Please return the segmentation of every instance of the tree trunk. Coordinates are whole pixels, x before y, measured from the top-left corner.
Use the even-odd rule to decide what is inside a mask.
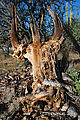
[[[70,12],[70,24],[71,26],[72,18],[72,0],[71,1]]]
[[[68,2],[66,2],[66,22],[68,25]]]

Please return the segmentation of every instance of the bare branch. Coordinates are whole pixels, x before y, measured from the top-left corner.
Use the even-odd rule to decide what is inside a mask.
[[[41,18],[40,25],[40,29],[41,29],[43,21],[44,15],[43,13]]]
[[[12,46],[14,49],[18,49],[17,48],[19,45],[19,43],[17,39],[16,35],[15,22],[15,13],[13,3],[11,1],[11,8],[12,6],[11,14],[12,12],[12,17],[11,30],[11,40]]]
[[[9,15],[10,15],[10,13],[7,7],[0,1],[0,4],[5,8]]]
[[[10,25],[11,25],[10,21],[8,20],[3,17],[2,16],[2,21],[4,21]]]
[[[1,16],[3,14],[8,17],[11,17],[9,15],[4,12],[3,11],[2,9],[1,12],[2,13]]]
[[[58,40],[59,42],[61,44],[64,39],[64,37],[61,38],[61,36],[63,36],[63,32],[65,31],[63,30],[62,22],[60,21],[59,17],[57,16],[57,14],[54,13],[54,11],[52,11],[49,7],[47,7],[48,11],[49,11],[53,19],[53,22],[54,22],[54,33],[53,36],[50,38],[54,40],[55,39],[55,40]],[[61,39],[60,38],[61,38]]]
[[[33,42],[39,42],[40,44],[40,37],[38,28],[36,26],[35,22],[32,24],[31,22],[30,26],[32,34]]]

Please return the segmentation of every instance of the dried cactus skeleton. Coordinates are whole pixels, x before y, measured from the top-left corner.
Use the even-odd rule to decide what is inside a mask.
[[[65,92],[64,88],[65,88],[64,84],[59,83],[58,80],[62,80],[61,77],[61,75],[57,65],[57,60],[56,55],[59,50],[60,50],[60,46],[62,43],[64,39],[64,30],[61,22],[58,16],[54,12],[53,10],[48,7],[47,8],[49,12],[53,19],[54,25],[54,32],[49,41],[45,42],[40,42],[40,36],[38,27],[35,23],[34,21],[33,25],[31,22],[30,26],[32,34],[33,43],[29,44],[20,44],[17,39],[16,35],[15,22],[15,18],[14,7],[12,3],[12,15],[11,34],[11,40],[12,46],[14,50],[14,55],[12,55],[18,59],[18,60],[22,60],[26,58],[31,62],[33,71],[33,81],[32,86],[30,83],[30,87],[32,87],[33,91],[32,89],[31,94],[27,94],[24,99],[23,99],[19,102],[24,106],[22,109],[23,113],[27,115],[28,115],[29,118],[32,114],[32,118],[34,118],[39,115],[42,117],[40,118],[47,116],[45,115],[45,114],[49,113],[49,115],[47,115],[48,116],[56,116],[56,115],[60,117],[66,115],[60,114],[62,115],[59,115],[52,112],[57,112],[58,110],[62,112],[63,111],[67,112],[66,111],[68,108],[68,103],[64,94]],[[24,104],[25,102],[27,107],[25,110],[25,106]],[[70,90],[66,88],[69,92],[70,92]],[[40,106],[42,105],[43,107]],[[34,27],[34,31],[33,29]],[[37,107],[36,105],[37,103]],[[48,112],[49,111],[51,112]]]
[[[31,23],[30,26],[32,34],[33,42],[33,43],[28,45],[26,44],[19,44],[19,43],[16,37],[15,24],[15,22],[14,7],[12,4],[12,16],[11,33],[11,40],[12,46],[14,50],[14,56],[21,60],[25,58],[27,58],[31,63],[33,67],[33,76],[34,84],[39,82],[39,83],[43,81],[43,79],[50,79],[54,78],[54,79],[58,77],[57,73],[56,72],[55,65],[56,61],[55,54],[59,51],[60,47],[61,44],[64,39],[63,32],[64,32],[62,24],[58,16],[48,7],[47,8],[51,15],[53,19],[54,25],[54,33],[53,35],[48,42],[40,42],[40,35],[37,27],[34,21],[34,24]],[[34,32],[33,30],[34,27]]]

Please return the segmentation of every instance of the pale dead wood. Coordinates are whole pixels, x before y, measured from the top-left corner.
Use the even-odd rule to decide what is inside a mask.
[[[37,87],[35,87],[38,83],[39,82],[43,82],[43,79],[50,79],[54,78],[54,79],[58,77],[56,73],[56,69],[55,67],[56,61],[55,54],[59,51],[60,47],[60,45],[64,39],[63,32],[64,31],[63,28],[62,24],[58,16],[48,7],[48,10],[53,18],[54,26],[54,33],[53,35],[48,42],[41,43],[40,41],[40,37],[39,30],[36,24],[33,19],[33,23],[30,24],[30,26],[32,34],[33,43],[29,45],[27,45],[23,44],[19,45],[18,41],[15,35],[15,16],[14,7],[11,3],[12,7],[12,19],[11,32],[11,36],[12,44],[13,48],[16,48],[14,52],[14,56],[16,56],[20,61],[20,59],[23,60],[24,58],[28,58],[32,64],[33,70],[33,79],[34,81],[32,85],[33,89]],[[43,15],[42,18],[41,23],[43,20]],[[33,18],[33,14],[32,17]]]
[[[52,96],[53,93],[51,92],[46,92],[48,91],[44,92],[45,91],[38,93],[40,94],[35,94],[34,97],[33,101],[36,101],[45,99],[45,97]]]

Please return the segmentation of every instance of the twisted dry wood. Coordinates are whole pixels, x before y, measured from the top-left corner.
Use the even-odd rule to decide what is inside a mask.
[[[48,6],[47,8],[51,15],[53,19],[54,25],[54,32],[53,36],[51,36],[50,40],[47,42],[42,42],[41,44],[40,40],[40,36],[38,28],[35,23],[36,22],[30,24],[31,31],[32,33],[33,43],[28,45],[26,44],[19,44],[17,39],[16,36],[15,31],[16,33],[15,28],[15,21],[14,8],[13,4],[11,4],[12,6],[12,16],[11,33],[11,40],[12,46],[14,49],[14,56],[18,58],[20,60],[25,59],[23,58],[28,58],[28,60],[32,63],[33,69],[33,79],[34,81],[33,86],[35,86],[39,83],[42,83],[44,79],[47,79],[58,78],[58,74],[55,67],[56,61],[55,54],[59,51],[60,47],[61,44],[64,39],[63,32],[64,32],[62,24],[58,16],[53,12],[55,11],[52,11]]]

